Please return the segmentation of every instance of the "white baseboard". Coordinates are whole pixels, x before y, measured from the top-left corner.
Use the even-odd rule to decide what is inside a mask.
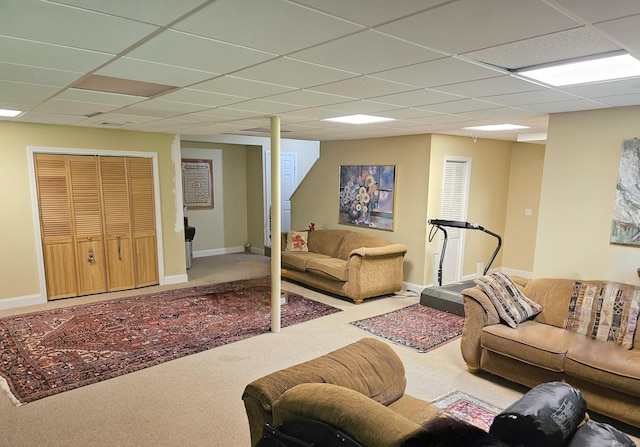
[[[509,276],[515,275],[516,276],[521,276],[528,279],[532,279],[533,277],[533,273],[528,271],[519,270],[510,268],[503,268],[502,267],[501,272]]]
[[[219,255],[235,253],[240,253],[245,251],[244,246],[237,246],[239,247],[234,247],[215,249],[204,250],[194,251],[193,256],[194,258],[214,256]]]
[[[31,295],[19,297],[13,297],[4,299],[0,299],[0,310],[4,310],[46,303],[47,301],[45,296],[38,294],[36,295]]]
[[[164,278],[163,284],[169,285],[170,284],[177,284],[184,283],[188,281],[188,276],[185,272],[185,274],[166,276]]]
[[[403,281],[403,290],[412,291],[410,292],[415,292],[419,295],[421,294],[424,289],[425,288],[429,286],[422,286],[417,284],[411,283],[405,281],[404,283]]]

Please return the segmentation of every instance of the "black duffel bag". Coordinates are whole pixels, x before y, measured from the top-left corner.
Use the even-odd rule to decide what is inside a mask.
[[[535,386],[520,399],[496,416],[490,428],[490,433],[497,438],[511,446],[534,447],[559,447],[564,445],[584,420],[586,416],[586,403],[580,391],[566,383],[560,382],[551,382]]]
[[[341,431],[330,425],[319,421],[307,419],[289,421],[274,427],[266,423],[263,432],[263,437],[255,447],[363,447],[363,446]]]

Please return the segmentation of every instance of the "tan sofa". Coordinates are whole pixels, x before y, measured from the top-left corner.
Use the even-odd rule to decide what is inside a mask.
[[[532,319],[524,321],[513,328],[501,323],[499,315],[491,300],[479,286],[463,290],[465,321],[461,342],[462,355],[470,371],[477,372],[483,370],[529,387],[552,381],[564,381],[581,390],[591,410],[640,427],[640,329],[635,332],[632,349],[628,349],[613,341],[599,341],[584,335],[564,329],[575,279],[527,279],[519,277],[510,277],[526,297],[542,305],[542,311]],[[599,285],[604,281],[579,281],[588,284]]]
[[[287,251],[286,233],[283,234],[281,261],[283,278],[302,283],[315,288],[352,299],[357,305],[367,298],[394,293],[401,290],[403,282],[403,264],[407,246],[392,243],[381,238],[347,230],[317,230],[308,232],[307,246],[309,251]]]
[[[287,421],[304,418],[323,422],[340,429],[365,447],[397,447],[407,440],[421,433],[423,425],[438,415],[439,411],[428,403],[405,393],[406,379],[403,363],[391,347],[382,341],[371,338],[365,338],[317,358],[273,373],[254,381],[247,385],[242,396],[249,422],[252,446],[256,445],[262,436],[264,423],[276,426]]]

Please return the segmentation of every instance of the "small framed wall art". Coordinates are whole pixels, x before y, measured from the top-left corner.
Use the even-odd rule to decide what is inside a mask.
[[[394,223],[396,178],[396,165],[347,165],[340,167],[339,218],[339,224],[355,225],[384,230],[394,231]]]
[[[210,209],[214,209],[213,190],[213,167],[212,160],[190,159],[182,159],[183,204],[187,206],[187,210]]]

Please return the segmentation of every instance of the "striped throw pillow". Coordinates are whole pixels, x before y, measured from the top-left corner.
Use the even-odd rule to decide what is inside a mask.
[[[501,273],[492,273],[474,281],[479,286],[480,286],[495,306],[502,320],[510,327],[516,328],[519,323],[528,319],[536,315],[542,311],[542,306],[526,297],[517,287],[509,277]]]

